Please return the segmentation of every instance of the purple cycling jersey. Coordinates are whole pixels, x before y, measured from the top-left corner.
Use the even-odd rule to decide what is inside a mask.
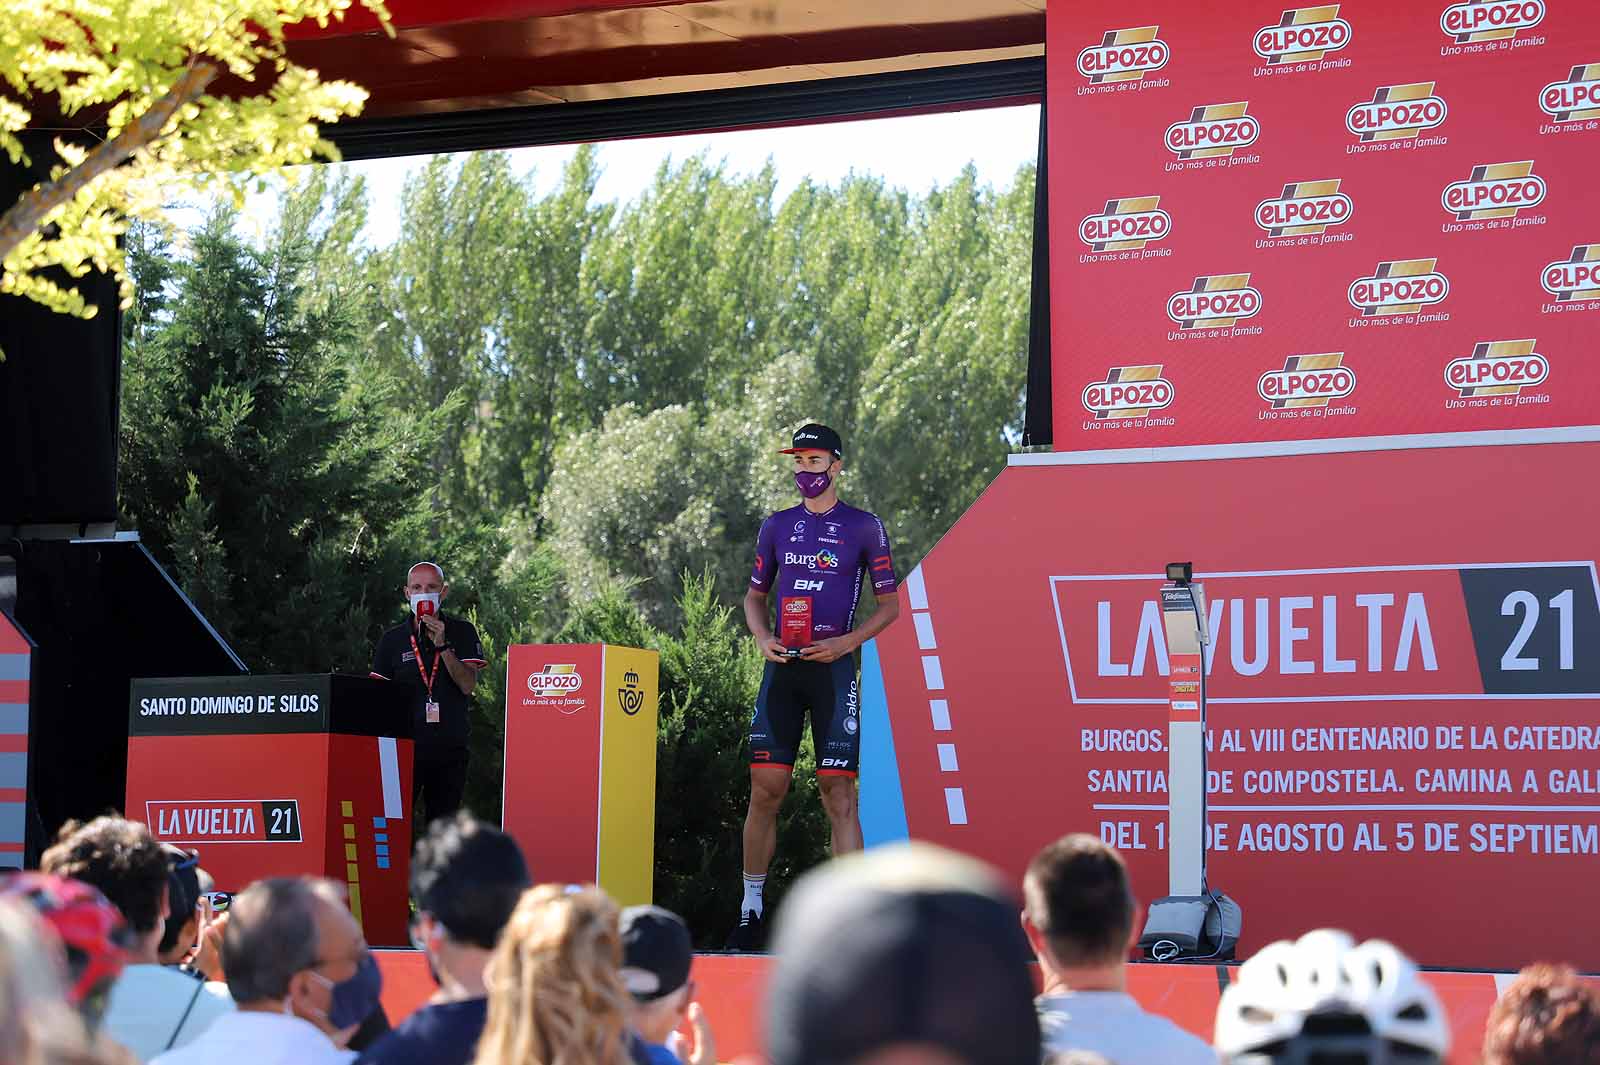
[[[864,580],[879,597],[891,593],[898,587],[891,552],[883,524],[874,514],[839,503],[825,513],[813,513],[801,505],[773,514],[762,525],[758,539],[757,555],[749,583],[758,591],[767,592],[776,584],[780,619],[779,637],[783,639],[782,616],[790,600],[809,600],[809,625],[812,642],[837,636],[852,630],[856,606]]]

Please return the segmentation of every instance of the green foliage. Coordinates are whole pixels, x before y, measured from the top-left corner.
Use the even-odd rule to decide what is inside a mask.
[[[61,278],[80,278],[91,269],[110,271],[122,282],[124,304],[133,292],[120,241],[133,218],[161,225],[163,204],[186,191],[230,181],[237,202],[246,178],[319,157],[338,159],[337,149],[320,135],[319,124],[360,113],[368,94],[353,82],[321,80],[316,71],[288,61],[285,28],[303,20],[342,19],[351,0],[155,0],[109,4],[96,0],[0,0],[0,129],[0,148],[14,165],[27,164],[48,175],[0,215],[0,293],[21,295],[60,312],[90,317],[98,310]],[[47,147],[42,133],[103,126],[92,147],[58,137]],[[272,83],[267,91],[210,93],[209,86],[223,73],[245,84]],[[379,0],[361,0],[391,33],[386,9]]]

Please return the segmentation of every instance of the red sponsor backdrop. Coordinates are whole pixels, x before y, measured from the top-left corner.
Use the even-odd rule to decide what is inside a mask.
[[[1268,2],[1208,6],[1170,0],[1088,0],[1051,9],[1048,17],[1050,196],[1055,446],[1066,450],[1591,424],[1600,398],[1600,366],[1591,356],[1600,317],[1600,238],[1600,202],[1590,193],[1600,147],[1600,26],[1592,4],[1560,0],[1460,5],[1372,0],[1299,8]],[[1495,39],[1443,30],[1463,18],[1516,29]],[[1502,210],[1447,212],[1442,197],[1458,181],[1456,194]]]
[[[1594,564],[1600,504],[1573,489],[1600,460],[1600,444],[1574,443],[1160,463],[1009,468],[925,560],[903,606],[917,623],[893,626],[878,639],[910,834],[978,854],[1018,876],[1039,845],[1068,831],[1101,832],[1124,849],[1141,899],[1165,895],[1167,665],[1157,600],[1163,561],[1192,558],[1206,586],[1213,639],[1210,680],[1211,881],[1245,907],[1243,957],[1266,942],[1327,924],[1393,939],[1427,965],[1510,969],[1543,957],[1600,969],[1600,925],[1585,919],[1600,842],[1600,620]]]

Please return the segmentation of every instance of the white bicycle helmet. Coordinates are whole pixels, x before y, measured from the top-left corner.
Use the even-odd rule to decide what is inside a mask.
[[[1293,943],[1286,940],[1269,944],[1239,968],[1236,981],[1224,991],[1219,1004],[1213,1040],[1224,1065],[1433,1065],[1444,1061],[1449,1045],[1449,1026],[1436,994],[1422,979],[1416,966],[1391,943],[1373,939],[1357,945],[1345,932],[1323,929],[1309,932]]]

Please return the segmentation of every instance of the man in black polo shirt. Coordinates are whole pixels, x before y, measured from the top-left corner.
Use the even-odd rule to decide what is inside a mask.
[[[461,805],[468,760],[469,700],[479,670],[486,665],[477,631],[468,620],[441,614],[439,607],[448,590],[441,568],[434,562],[420,562],[409,570],[404,590],[410,613],[408,621],[383,633],[375,650],[371,676],[406,683],[414,689],[412,698],[415,744],[413,784],[413,824],[421,827],[438,818],[452,816]]]

